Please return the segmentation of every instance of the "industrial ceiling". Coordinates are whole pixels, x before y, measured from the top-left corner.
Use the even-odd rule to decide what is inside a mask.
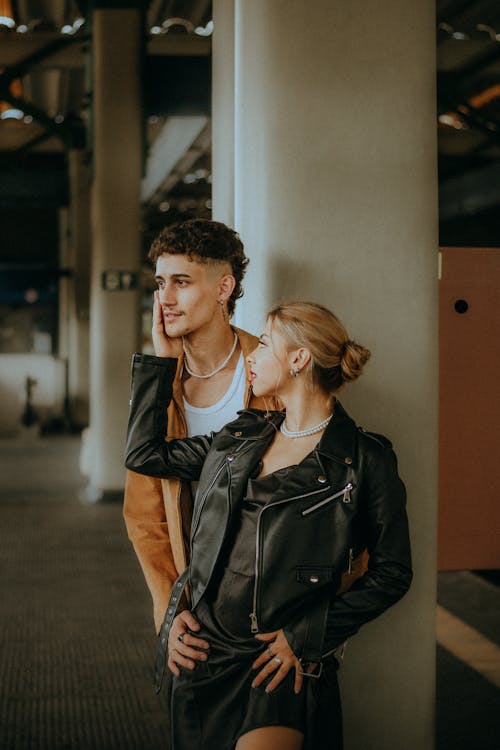
[[[0,208],[32,203],[66,201],[66,153],[70,147],[87,147],[90,159],[92,145],[87,132],[92,96],[89,71],[91,42],[90,3],[83,0],[0,0],[0,167],[4,173],[0,185]],[[444,243],[469,244],[500,244],[500,223],[497,216],[500,197],[500,3],[496,0],[438,0],[436,24],[437,42],[437,120],[441,224]],[[146,139],[143,196],[145,232],[151,232],[170,219],[193,215],[210,216],[210,116],[211,0],[153,0],[144,3],[146,54],[144,81],[144,115]],[[163,174],[150,169],[154,154],[164,165]],[[169,158],[159,156],[162,146]]]

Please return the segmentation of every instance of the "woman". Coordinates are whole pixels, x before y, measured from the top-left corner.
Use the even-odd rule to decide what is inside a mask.
[[[160,683],[167,644],[169,668],[174,674],[172,698],[172,750],[293,750],[341,747],[341,718],[336,677],[336,654],[347,638],[402,597],[412,580],[404,486],[397,473],[396,458],[387,439],[358,429],[334,396],[343,385],[358,378],[370,352],[348,338],[345,328],[331,312],[316,303],[296,302],[276,306],[268,315],[265,330],[249,359],[254,395],[280,398],[284,412],[244,409],[236,420],[216,434],[166,442],[166,408],[183,341],[171,339],[171,357],[134,356],[126,465],[130,470],[158,477],[174,476],[199,482],[193,509],[190,567],[175,585],[161,634],[156,681]],[[370,561],[365,573],[354,581],[353,561],[367,548]],[[177,614],[184,586],[189,581],[190,605]],[[157,322],[161,313],[157,302],[153,313]]]

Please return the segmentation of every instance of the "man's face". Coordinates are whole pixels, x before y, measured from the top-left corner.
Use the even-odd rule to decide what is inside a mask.
[[[222,264],[204,263],[190,258],[186,255],[164,254],[157,259],[155,278],[158,286],[160,303],[162,307],[165,330],[168,336],[174,337],[183,336],[214,324],[223,324],[219,301],[221,294],[220,289],[221,277],[229,272]]]

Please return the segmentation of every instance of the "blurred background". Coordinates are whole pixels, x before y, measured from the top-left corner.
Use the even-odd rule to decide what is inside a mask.
[[[0,748],[155,748],[165,745],[168,730],[164,706],[150,695],[148,666],[154,647],[147,594],[121,524],[120,503],[123,490],[122,446],[127,414],[130,353],[138,349],[150,354],[152,270],[146,256],[153,237],[167,224],[196,217],[225,220],[240,231],[253,263],[238,323],[257,328],[247,300],[254,293],[260,315],[273,295],[315,291],[328,303],[330,293],[319,285],[326,264],[347,265],[379,282],[367,238],[395,247],[422,242],[440,285],[435,321],[424,324],[439,351],[439,497],[429,501],[439,520],[415,525],[423,539],[428,531],[430,566],[438,570],[437,675],[435,731],[436,748],[487,750],[499,747],[500,629],[499,456],[500,276],[500,5],[497,0],[441,0],[418,3],[351,3],[354,15],[318,3],[187,0],[0,0],[0,427],[4,666],[1,679]],[[316,252],[292,243],[269,238],[268,223],[322,224],[329,215],[338,230],[316,238]],[[389,325],[400,340],[396,265],[394,254],[381,281],[395,300],[388,322],[368,329],[375,335]],[[380,230],[378,216],[401,213],[397,200],[407,200],[419,217]],[[358,79],[344,62],[358,41],[357,65],[383,69],[380,80]],[[415,290],[423,273],[410,259],[412,319],[418,318],[423,304]],[[316,73],[323,103],[301,106]],[[375,204],[378,176],[383,185],[392,184],[394,192],[382,207]],[[306,36],[318,50],[317,67],[301,58]],[[302,153],[315,149],[310,170],[301,169]],[[277,140],[288,170],[276,171]],[[345,258],[329,240],[333,236],[347,247]],[[364,221],[366,235],[361,243],[355,234]],[[322,77],[331,55],[332,77]],[[370,186],[371,197],[362,197],[361,185]],[[437,566],[432,539],[437,532]],[[309,252],[309,268],[299,265]]]

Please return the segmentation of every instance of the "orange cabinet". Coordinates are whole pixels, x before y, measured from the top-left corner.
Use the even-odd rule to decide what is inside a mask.
[[[440,419],[439,437],[440,453],[438,551],[438,569],[443,570],[500,568],[500,249],[472,248],[442,248],[441,253],[439,336],[440,373],[439,379]]]

